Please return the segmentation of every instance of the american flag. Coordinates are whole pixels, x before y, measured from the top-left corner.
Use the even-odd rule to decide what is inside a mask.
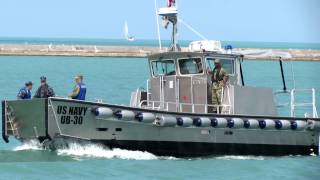
[[[175,5],[175,0],[168,0],[167,3],[168,7],[176,6]]]

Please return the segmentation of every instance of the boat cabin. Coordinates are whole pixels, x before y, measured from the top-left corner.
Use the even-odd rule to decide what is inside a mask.
[[[273,94],[271,89],[267,88],[245,87],[243,81],[243,77],[241,67],[241,56],[234,54],[222,54],[214,52],[164,52],[166,53],[151,54],[148,58],[150,77],[147,83],[147,90],[144,94],[136,95],[132,96],[131,103],[132,106],[175,112],[204,113],[233,114],[251,114],[276,115],[276,110],[273,100]],[[212,104],[212,73],[215,67],[215,62],[218,58],[223,69],[227,72],[229,79],[222,91],[220,104]],[[213,107],[217,111],[212,111]],[[266,102],[262,104],[258,102]]]
[[[273,93],[271,88],[244,87],[244,83],[241,65],[241,56],[230,52],[223,52],[220,41],[209,40],[199,41],[195,41],[190,43],[188,52],[182,52],[178,42],[178,38],[177,34],[178,30],[177,22],[178,24],[177,9],[174,7],[168,7],[159,9],[158,15],[161,16],[166,28],[171,22],[172,26],[172,35],[170,47],[167,52],[152,54],[148,57],[150,76],[147,83],[147,88],[146,92],[138,90],[132,94],[130,104],[132,107],[145,108],[173,112],[204,113],[258,115],[268,115],[273,116],[277,114],[275,104],[273,100]],[[212,102],[212,71],[215,69],[215,60],[219,60],[223,68],[229,76],[228,81],[225,86],[221,89],[221,94],[213,96],[220,100],[217,102]]]

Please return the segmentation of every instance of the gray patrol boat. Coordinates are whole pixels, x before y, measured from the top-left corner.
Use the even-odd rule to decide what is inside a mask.
[[[235,54],[221,50],[221,45],[215,41],[199,41],[190,44],[189,51],[181,52],[177,40],[177,9],[173,6],[165,8],[161,8],[158,13],[164,20],[173,24],[172,45],[168,51],[150,55],[148,59],[150,74],[146,90],[139,89],[131,94],[130,106],[123,106],[97,102],[83,101],[54,97],[46,99],[18,100],[2,100],[2,137],[8,143],[10,135],[22,142],[37,138],[45,147],[53,149],[67,141],[91,142],[103,144],[111,148],[146,151],[159,155],[170,155],[182,157],[191,156],[224,155],[306,155],[319,153],[319,142],[320,120],[317,114],[314,89],[306,90],[292,89],[274,93],[271,88],[251,87],[245,85],[242,70],[242,55]],[[229,77],[227,85],[223,87],[220,104],[211,104],[211,73],[218,58]],[[278,93],[287,93],[291,98],[291,102],[287,104],[291,115],[286,117],[279,116],[277,112],[278,105],[275,100]],[[310,103],[305,103],[298,102],[296,96],[301,91],[310,93],[312,99]],[[308,108],[306,115],[300,112]],[[211,109],[216,109],[215,113]]]

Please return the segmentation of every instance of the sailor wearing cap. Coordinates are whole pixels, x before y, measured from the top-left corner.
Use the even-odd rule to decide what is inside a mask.
[[[24,87],[20,89],[18,94],[17,97],[19,99],[31,99],[32,95],[31,97],[31,92],[33,84],[30,80],[29,82],[27,82],[25,83],[25,87]]]
[[[85,100],[86,92],[86,86],[83,82],[83,77],[82,75],[78,75],[74,77],[76,84],[72,92],[72,93],[69,94],[69,97],[73,99],[80,100]]]
[[[34,97],[35,98],[43,98],[54,97],[55,95],[55,94],[52,88],[48,85],[47,80],[48,79],[44,76],[43,76],[39,78],[41,79],[40,80],[41,84],[39,88],[38,88]]]
[[[221,105],[221,101],[222,89],[226,84],[229,78],[228,79],[228,75],[226,72],[222,67],[221,61],[219,59],[215,59],[214,64],[215,62],[215,67],[212,73],[212,104],[215,105]],[[217,107],[214,107],[212,111],[217,112]]]

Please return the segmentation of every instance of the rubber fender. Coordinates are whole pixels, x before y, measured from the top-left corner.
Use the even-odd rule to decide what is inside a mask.
[[[242,119],[238,118],[231,118],[233,119],[229,119],[227,122],[227,126],[230,128],[243,128],[244,124],[244,121]]]
[[[258,129],[259,127],[259,121],[255,119],[247,119],[249,120],[245,120],[244,123],[244,127],[250,129]]]
[[[320,131],[320,122],[319,121],[311,120],[307,120],[307,126],[309,130]]]
[[[148,123],[153,123],[155,120],[155,115],[152,113],[137,113],[135,117],[136,117],[136,118],[139,122]]]
[[[177,125],[177,121],[175,117],[171,116],[162,116],[158,118],[157,119],[157,124],[160,126],[168,127],[172,127]]]
[[[192,126],[193,122],[192,118],[188,117],[178,117],[177,120],[177,124],[178,126],[187,127]]]
[[[274,120],[268,119],[263,120],[259,121],[259,127],[262,129],[274,129],[275,128],[275,124]]]
[[[198,127],[207,127],[211,126],[211,120],[209,118],[203,117],[201,118],[196,118],[193,120],[193,124]]]
[[[291,124],[290,121],[286,120],[278,120],[276,121],[275,122],[275,128],[279,130],[282,129],[282,130],[286,130],[291,128]]]
[[[297,121],[292,121],[291,124],[291,129],[294,130],[304,130],[306,128],[307,124],[307,122],[302,120],[295,120]]]
[[[103,107],[100,107],[96,108],[92,108],[91,110],[94,115],[95,113],[95,116],[103,118],[109,118],[113,116],[113,112],[112,109]]]
[[[214,118],[212,119],[211,120],[211,126],[214,127],[219,128],[223,128],[227,127],[227,119],[223,118]]]
[[[120,110],[114,113],[114,115],[120,120],[129,121],[134,120],[135,116],[135,113],[131,111],[125,110]]]

